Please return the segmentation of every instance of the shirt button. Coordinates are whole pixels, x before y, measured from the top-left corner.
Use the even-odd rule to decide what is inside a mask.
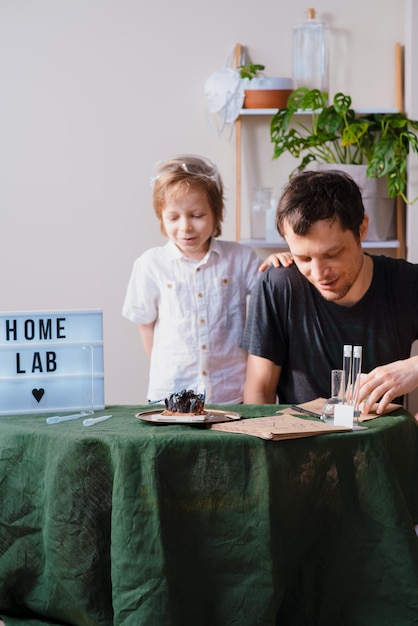
[[[167,288],[171,289],[172,288],[172,284],[170,283],[168,283],[167,286]]]
[[[197,294],[198,298],[203,298],[203,294],[200,292]]]
[[[205,319],[203,318],[200,319],[200,324],[203,324],[201,325],[205,324]]]
[[[207,348],[206,344],[203,344],[201,348],[202,350],[206,350]]]
[[[196,272],[200,272],[200,267],[198,267],[197,269],[196,267]]]
[[[202,372],[202,376],[207,376],[207,372],[205,370],[203,371]]]
[[[221,281],[225,284],[229,283],[228,282],[228,280],[229,279],[225,278]]]

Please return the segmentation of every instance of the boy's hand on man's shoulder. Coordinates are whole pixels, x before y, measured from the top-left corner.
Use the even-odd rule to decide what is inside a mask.
[[[273,253],[268,256],[259,267],[259,272],[264,272],[268,267],[272,266],[277,268],[281,266],[285,267],[289,267],[293,262],[293,255],[289,252],[285,251],[280,253]]]

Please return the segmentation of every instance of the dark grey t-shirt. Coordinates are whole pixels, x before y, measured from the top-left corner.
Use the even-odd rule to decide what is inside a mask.
[[[342,367],[343,344],[359,345],[363,347],[362,372],[368,372],[377,366],[409,357],[412,342],[418,338],[418,266],[405,261],[381,256],[372,256],[374,269],[372,283],[363,298],[352,307],[345,307],[325,300],[293,264],[290,268],[270,268],[262,274],[251,296],[248,317],[242,343],[242,347],[252,354],[266,358],[281,366],[282,370],[277,391],[280,403],[299,403],[330,395],[330,371]]]

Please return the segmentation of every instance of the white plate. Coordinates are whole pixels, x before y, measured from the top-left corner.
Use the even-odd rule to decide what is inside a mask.
[[[152,409],[137,413],[135,416],[143,421],[164,424],[195,424],[216,423],[232,421],[241,419],[242,416],[236,412],[211,409],[206,409],[208,414],[204,415],[187,417],[183,415],[178,417],[174,416],[166,416],[160,414],[166,409]]]

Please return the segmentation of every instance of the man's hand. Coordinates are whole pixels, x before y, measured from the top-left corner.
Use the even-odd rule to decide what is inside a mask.
[[[293,262],[293,257],[291,253],[286,251],[281,253],[273,253],[266,258],[264,262],[260,266],[258,271],[263,272],[271,265],[277,268],[281,266],[285,267],[289,267]]]
[[[379,415],[384,411],[389,403],[399,396],[403,396],[418,387],[418,355],[407,359],[398,361],[382,366],[377,367],[368,374],[363,374],[361,378],[360,393],[360,402],[364,401],[363,413],[368,413],[376,402],[377,404],[376,411]]]

